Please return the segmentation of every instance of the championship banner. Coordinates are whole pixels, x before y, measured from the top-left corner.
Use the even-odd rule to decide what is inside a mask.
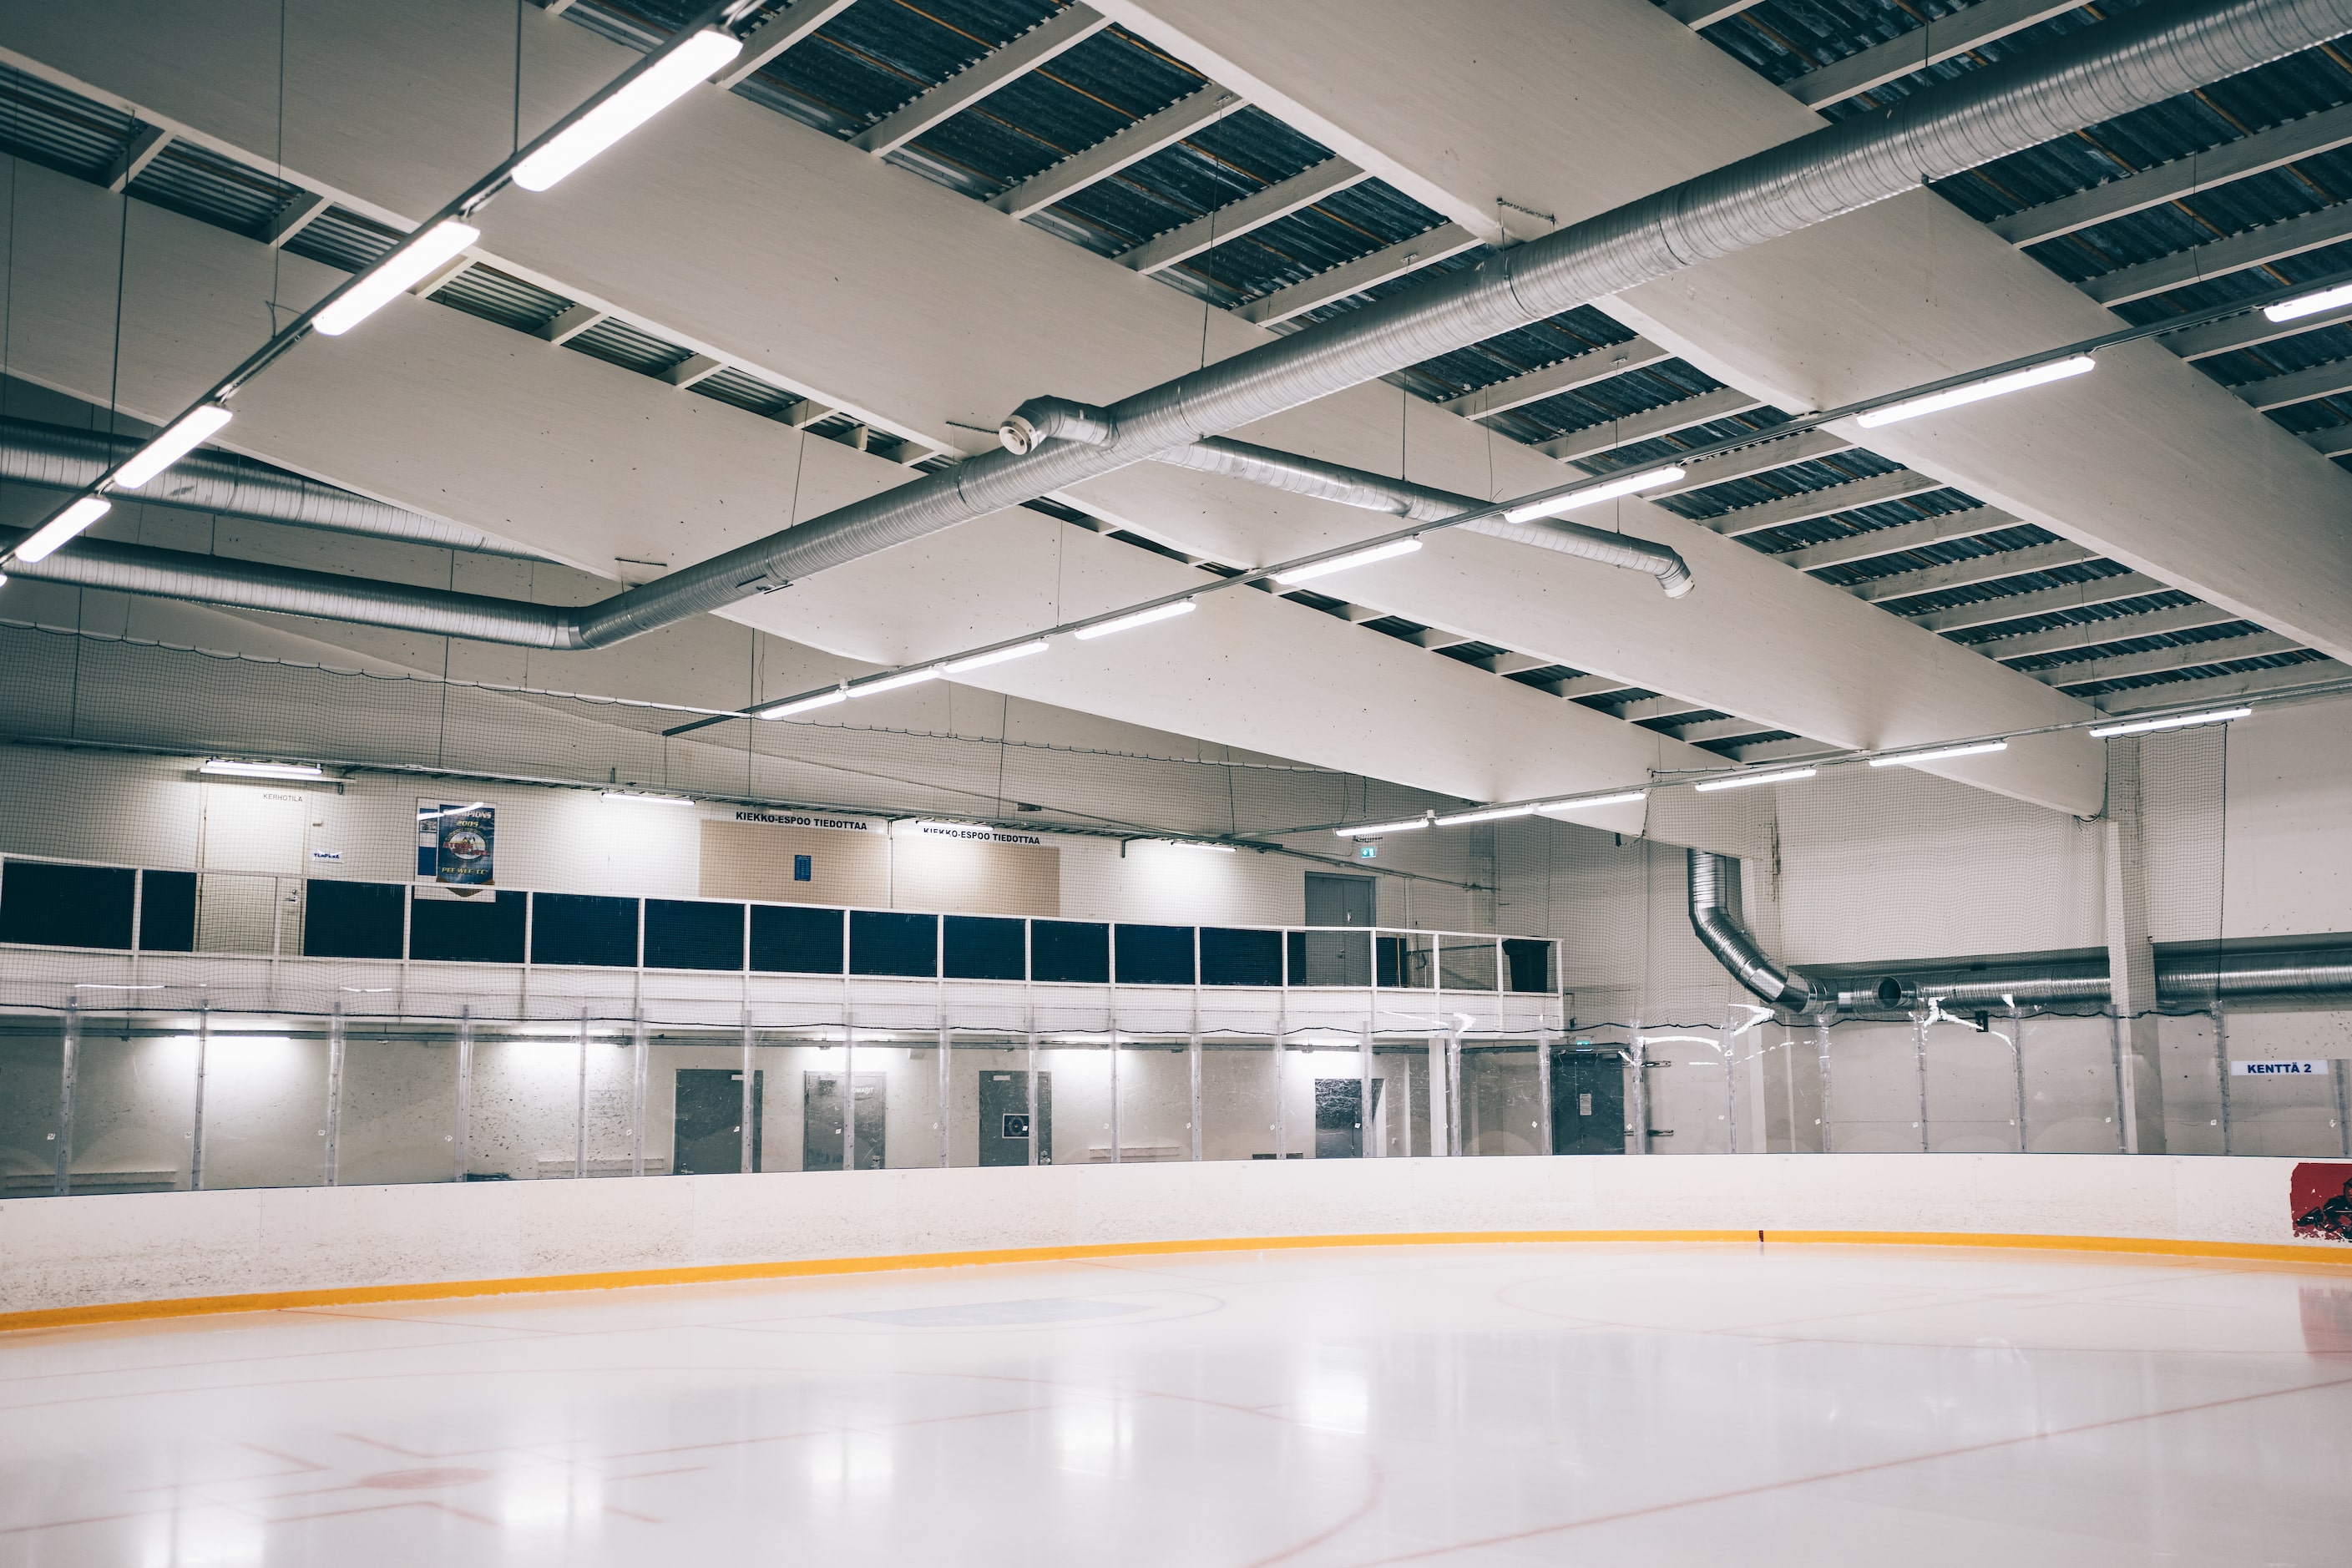
[[[467,887],[488,887],[494,884],[495,807],[483,802],[463,803],[433,802],[420,799],[417,803],[417,879],[438,884]]]

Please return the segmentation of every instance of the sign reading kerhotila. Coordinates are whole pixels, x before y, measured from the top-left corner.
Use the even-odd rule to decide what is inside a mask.
[[[434,802],[420,799],[417,804],[417,878],[439,884],[466,887],[488,887],[494,884],[495,826],[496,808],[483,802],[461,803]]]

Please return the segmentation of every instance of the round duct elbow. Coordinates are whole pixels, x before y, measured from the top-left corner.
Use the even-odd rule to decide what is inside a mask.
[[[1685,563],[1676,554],[1668,569],[1658,574],[1657,579],[1664,595],[1670,599],[1679,599],[1690,594],[1696,585],[1694,578]]]
[[[999,439],[1005,450],[1016,456],[1026,456],[1049,439],[1066,439],[1090,446],[1105,446],[1116,433],[1116,422],[1103,408],[1058,398],[1042,397],[1027,401],[1008,416],[999,427]]]

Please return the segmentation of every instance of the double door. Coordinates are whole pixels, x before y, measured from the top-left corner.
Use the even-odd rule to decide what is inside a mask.
[[[811,1069],[803,1073],[803,1172],[842,1171],[849,1146],[854,1143],[855,1170],[882,1169],[886,1164],[887,1079],[882,1072],[856,1072],[845,1098],[841,1072]],[[845,1106],[854,1104],[854,1114],[845,1114]],[[845,1135],[854,1130],[854,1141]]]

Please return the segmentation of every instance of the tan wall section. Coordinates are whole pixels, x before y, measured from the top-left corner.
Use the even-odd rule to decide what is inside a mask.
[[[896,840],[896,907],[993,915],[1057,917],[1060,913],[1060,848],[906,836]]]
[[[706,820],[701,825],[699,894],[706,898],[885,908],[890,905],[890,845],[883,834],[779,826],[766,824]],[[793,881],[793,857],[803,854],[812,857],[812,880]]]

